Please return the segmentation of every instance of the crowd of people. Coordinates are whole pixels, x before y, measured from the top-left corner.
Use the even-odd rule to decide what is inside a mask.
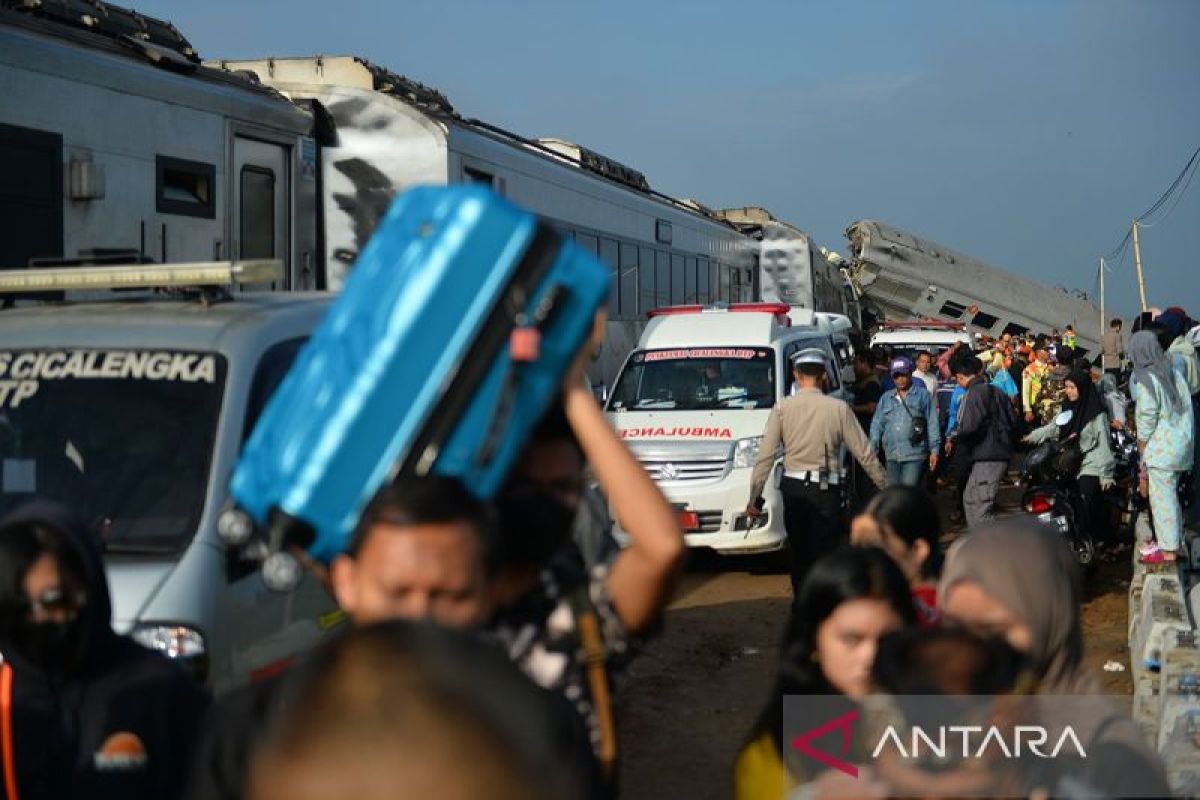
[[[1117,549],[1129,549],[1134,533],[1119,527],[1120,511],[1147,500],[1153,538],[1139,543],[1143,563],[1167,563],[1179,557],[1185,514],[1195,509],[1190,478],[1200,455],[1195,429],[1200,407],[1199,325],[1178,308],[1141,315],[1126,340],[1121,320],[1113,320],[1094,361],[1081,355],[1074,329],[1034,339],[1009,336],[918,354],[865,350],[858,352],[853,410],[869,443],[864,450],[859,431],[841,434],[866,481],[848,476],[849,493],[837,493],[842,506],[856,507],[847,539],[837,514],[818,538],[802,526],[799,536],[831,544],[819,553],[808,551],[793,571],[794,601],[776,685],[737,759],[734,787],[739,798],[807,796],[959,796],[1055,794],[1083,789],[1087,796],[1168,795],[1164,766],[1135,725],[1101,699],[1098,680],[1084,667],[1080,609],[1083,576],[1076,556],[1060,532],[1023,513],[997,514],[996,498],[1023,446],[1054,442],[1076,453],[1068,480],[1084,498],[1087,525],[1097,539]],[[1106,754],[1040,774],[917,772],[852,751],[847,757],[872,764],[855,778],[805,758],[787,743],[784,710],[788,696],[835,695],[853,708],[871,694],[986,694],[1070,698],[1089,752]],[[791,444],[797,435],[790,427],[825,430],[828,425],[814,413],[801,417],[802,399],[784,399],[763,443],[784,446],[787,476],[812,470],[812,457]],[[1117,485],[1110,439],[1114,430],[1135,436],[1139,458],[1129,486]],[[967,524],[944,554],[943,526],[934,497],[942,486],[951,493]]]
[[[211,699],[183,668],[115,633],[98,539],[65,509],[35,504],[0,522],[0,764],[7,800],[109,797],[272,798],[336,797],[559,798],[616,796],[620,751],[614,698],[629,662],[659,627],[686,552],[676,513],[616,434],[582,381],[582,357],[495,502],[482,502],[453,478],[404,478],[383,487],[361,516],[348,549],[319,575],[349,620],[347,629],[275,676]],[[753,473],[748,515],[764,514],[759,500],[782,449],[781,492],[791,553],[793,598],[775,683],[730,772],[737,797],[840,796],[848,776],[805,760],[788,746],[784,721],[788,696],[826,694],[853,706],[871,693],[1085,696],[1099,692],[1082,659],[1081,574],[1063,538],[1026,515],[996,517],[996,496],[1022,443],[1073,442],[1081,452],[1075,478],[1107,542],[1121,535],[1099,498],[1116,490],[1109,431],[1122,428],[1136,436],[1141,456],[1134,490],[1147,499],[1155,537],[1140,554],[1149,563],[1169,562],[1180,556],[1190,473],[1196,468],[1200,328],[1178,308],[1140,317],[1127,341],[1114,320],[1097,363],[1077,357],[1074,331],[1034,340],[1011,336],[936,353],[859,352],[853,404],[826,395],[827,359],[820,350],[801,350],[792,362],[797,391],[773,407]],[[1083,731],[1089,748],[1115,757],[1090,761],[1067,776],[1108,797],[1166,787],[1162,766],[1129,721],[1107,706],[1089,709]],[[853,788],[879,797],[937,785],[951,794],[979,776],[918,773],[878,763]],[[955,496],[969,526],[946,552],[943,521],[932,495],[940,489]],[[607,530],[607,507],[621,521],[630,543],[617,549]],[[1055,792],[1064,774],[1016,790]],[[843,449],[859,466],[843,471]]]

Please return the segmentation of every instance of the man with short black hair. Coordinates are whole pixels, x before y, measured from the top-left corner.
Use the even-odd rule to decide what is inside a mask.
[[[1101,351],[1102,367],[1104,372],[1118,377],[1121,370],[1121,363],[1124,357],[1122,341],[1122,322],[1118,317],[1111,320],[1109,329],[1101,336]]]
[[[453,479],[432,477],[419,479],[407,479],[385,486],[367,506],[352,536],[349,551],[335,558],[330,567],[331,586],[340,607],[359,624],[392,619],[429,619],[447,627],[468,628],[483,626],[492,611],[488,584],[497,562],[496,523],[493,511]]]
[[[933,371],[933,357],[928,351],[917,351],[915,359],[915,369],[913,373],[913,378],[921,381],[932,398],[936,396],[938,389],[938,381],[936,376]]]
[[[971,464],[963,496],[964,510],[967,524],[973,527],[994,518],[993,507],[998,489],[1012,456],[1015,421],[1012,405],[999,389],[989,384],[982,375],[983,367],[979,359],[972,355],[958,360],[955,369],[956,382],[966,390],[958,408],[958,422],[954,430],[955,448],[961,448],[964,462]]]
[[[872,350],[863,349],[856,351],[854,365],[856,379],[852,386],[853,404],[853,411],[864,432],[868,431],[879,400],[884,391],[880,376],[876,369],[876,361]]]
[[[381,488],[359,518],[347,552],[334,559],[326,578],[333,595],[353,624],[365,624],[397,619],[431,622],[454,629],[481,629],[493,612],[491,581],[498,564],[498,534],[494,511],[452,478],[430,477],[404,478]],[[264,732],[264,724],[277,705],[286,674],[230,691],[215,705],[201,741],[188,798],[195,800],[233,800],[244,796],[248,763]]]

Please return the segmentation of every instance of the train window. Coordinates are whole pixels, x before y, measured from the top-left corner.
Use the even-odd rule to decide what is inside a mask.
[[[710,277],[711,273],[709,260],[705,258],[697,258],[697,302],[704,304],[711,302],[710,289]]]
[[[727,265],[717,263],[716,268],[718,279],[717,300],[726,302],[730,302],[732,295],[732,290],[731,271]]]
[[[639,250],[638,269],[639,301],[639,311],[644,312],[657,307],[655,254],[651,248],[642,246]]]
[[[634,310],[626,307],[635,295],[623,285],[625,283],[623,274],[619,267],[619,247],[615,240],[604,238],[598,240],[598,255],[601,261],[608,266],[612,280],[612,285],[610,289],[609,310],[610,316],[615,319],[633,315]]]
[[[949,317],[953,319],[960,319],[966,311],[966,307],[958,303],[951,301],[946,301],[938,312],[943,316]]]
[[[684,303],[692,304],[700,301],[697,298],[697,259],[693,257],[687,257],[685,261],[684,294]]]
[[[208,218],[215,218],[215,165],[159,155],[156,159],[156,209],[159,213]]]
[[[673,296],[671,290],[671,271],[670,254],[662,251],[656,251],[656,303],[660,306],[666,306],[671,305]]]
[[[644,262],[639,260],[639,251],[638,246],[621,242],[620,247],[620,268],[624,281],[631,278],[637,289],[627,300],[622,300],[623,305],[628,302],[627,314],[634,318],[653,307],[654,299],[654,275],[652,255],[649,269],[643,268]]]
[[[984,330],[989,330],[996,325],[999,320],[996,316],[980,311],[975,314],[972,320],[973,325]]]
[[[246,165],[241,168],[239,193],[240,211],[240,246],[239,257],[244,259],[257,258],[274,258],[275,254],[275,175],[273,171],[262,166]]]
[[[1006,334],[1012,336],[1021,336],[1028,332],[1029,329],[1025,326],[1015,323],[1008,323],[1002,331],[1002,335]]]
[[[672,289],[671,300],[672,304],[683,304],[687,302],[686,285],[686,266],[687,261],[683,255],[679,254],[671,254]]]
[[[597,237],[589,234],[577,233],[575,236],[575,242],[578,247],[591,255],[596,256],[598,252],[598,241]],[[611,267],[615,269],[615,263]]]
[[[465,183],[470,183],[484,185],[490,187],[494,186],[494,176],[490,173],[475,168],[463,166],[463,179]]]

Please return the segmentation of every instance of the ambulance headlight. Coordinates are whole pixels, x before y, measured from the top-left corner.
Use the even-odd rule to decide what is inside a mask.
[[[734,468],[753,467],[757,460],[761,443],[763,437],[759,436],[737,440],[735,444],[734,457]]]
[[[138,623],[131,632],[131,638],[139,644],[147,648],[158,652],[189,667],[201,682],[207,678],[208,656],[204,637],[199,631],[184,625],[165,623]]]

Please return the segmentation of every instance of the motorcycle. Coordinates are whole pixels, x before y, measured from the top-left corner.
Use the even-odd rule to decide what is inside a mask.
[[[1022,497],[1022,508],[1058,531],[1070,547],[1082,569],[1087,570],[1094,564],[1096,553],[1095,539],[1086,522],[1088,517],[1076,479],[1079,467],[1078,459],[1071,457],[1068,442],[1049,441],[1036,446],[1026,457],[1021,470],[1021,482],[1027,487]],[[1069,423],[1073,412],[1063,411],[1054,421],[1060,427]]]

